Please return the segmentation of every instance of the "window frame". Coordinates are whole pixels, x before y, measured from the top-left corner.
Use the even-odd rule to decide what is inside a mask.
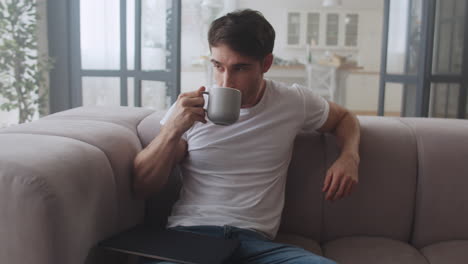
[[[167,0],[172,10],[167,27],[167,46],[171,51],[166,61],[166,70],[152,71],[141,71],[141,0],[135,0],[135,67],[132,71],[127,68],[127,42],[126,21],[127,17],[126,0],[120,0],[120,70],[82,70],[81,65],[80,38],[80,0],[47,0],[48,24],[49,53],[55,60],[55,64],[50,74],[50,112],[54,113],[76,107],[82,106],[82,77],[120,77],[120,106],[128,106],[128,78],[134,78],[134,105],[140,108],[142,100],[141,95],[142,81],[160,81],[166,83],[171,102],[175,102],[180,91],[181,17],[181,0]]]

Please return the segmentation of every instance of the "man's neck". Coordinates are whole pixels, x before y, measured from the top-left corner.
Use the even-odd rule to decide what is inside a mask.
[[[255,99],[252,103],[240,106],[242,107],[240,108],[249,108],[253,107],[259,103],[263,96],[266,88],[266,82],[263,78],[260,87],[260,88],[257,93]]]

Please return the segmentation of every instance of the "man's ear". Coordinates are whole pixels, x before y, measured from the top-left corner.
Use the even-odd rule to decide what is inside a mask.
[[[266,55],[263,61],[263,70],[262,68],[263,73],[266,73],[270,68],[273,62],[273,59],[274,57],[272,53],[271,53],[267,55]]]

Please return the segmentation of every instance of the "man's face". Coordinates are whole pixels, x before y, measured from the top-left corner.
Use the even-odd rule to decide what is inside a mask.
[[[223,87],[228,87],[240,90],[242,94],[242,107],[248,107],[253,106],[256,102],[257,96],[263,82],[264,63],[251,57],[243,56],[233,50],[226,45],[220,45],[216,47],[211,47],[212,59],[211,59],[214,69],[214,77],[217,85]]]

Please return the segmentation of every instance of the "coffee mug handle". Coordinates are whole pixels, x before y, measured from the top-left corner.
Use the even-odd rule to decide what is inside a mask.
[[[209,97],[209,92],[205,91],[203,91],[202,94],[204,94],[208,95],[208,99]],[[206,112],[207,111],[207,107],[206,109],[204,105],[203,108]],[[206,104],[205,104],[206,106],[208,105]]]

